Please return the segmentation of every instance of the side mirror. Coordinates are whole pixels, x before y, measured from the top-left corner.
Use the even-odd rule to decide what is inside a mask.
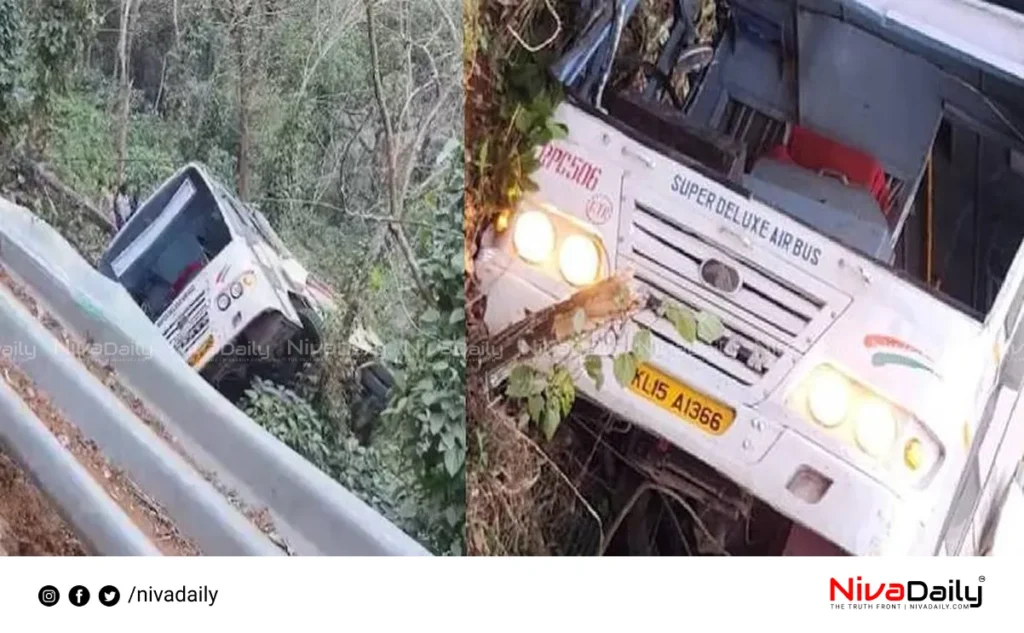
[[[299,288],[305,288],[309,275],[307,269],[294,259],[288,258],[281,261],[281,268],[287,280],[293,285]]]

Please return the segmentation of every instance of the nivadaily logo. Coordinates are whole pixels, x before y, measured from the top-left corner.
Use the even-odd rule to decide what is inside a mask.
[[[884,582],[878,583],[864,582],[861,576],[841,580],[834,577],[830,579],[830,600],[833,609],[845,609],[848,603],[853,609],[926,609],[924,610],[979,608],[982,604],[982,584],[986,581],[984,576],[979,577],[977,585],[971,585],[959,580],[949,580],[947,585],[933,584],[923,581],[914,580],[902,582]]]

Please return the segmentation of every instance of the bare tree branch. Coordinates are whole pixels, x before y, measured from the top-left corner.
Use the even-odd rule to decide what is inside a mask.
[[[331,204],[314,200],[284,197],[263,197],[253,199],[252,202],[282,202],[311,205],[334,210],[349,216],[379,222],[397,225],[400,229],[402,225],[419,226],[439,230],[446,230],[446,228],[438,226],[434,223],[387,216],[356,212]]]

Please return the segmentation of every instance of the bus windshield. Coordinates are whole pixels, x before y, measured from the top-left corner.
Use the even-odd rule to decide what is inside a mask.
[[[155,321],[199,272],[231,242],[231,234],[214,198],[205,187],[196,187],[192,179],[184,179],[174,194],[157,213],[153,220],[111,263],[115,278],[125,287],[151,320]]]

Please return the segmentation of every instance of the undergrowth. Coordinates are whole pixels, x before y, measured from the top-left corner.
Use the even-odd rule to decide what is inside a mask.
[[[566,132],[551,117],[564,95],[546,71],[565,41],[573,4],[566,2],[548,4],[539,0],[523,0],[499,3],[478,3],[468,0],[464,12],[465,29],[466,143],[466,293],[468,306],[466,329],[470,337],[483,330],[482,316],[485,305],[476,286],[472,266],[479,234],[500,213],[516,204],[523,194],[536,189],[530,176],[536,167],[536,149]],[[466,481],[467,490],[466,551],[473,555],[554,554],[551,526],[573,519],[573,490],[557,476],[557,471],[536,444],[499,405],[495,409],[486,377],[472,374],[466,377],[468,442]],[[562,414],[567,403],[565,391],[541,385],[536,393],[523,393],[536,420],[552,432],[551,412]],[[534,53],[522,43],[548,42]]]
[[[651,357],[652,334],[644,328],[610,354],[595,354],[582,308],[573,319],[574,334],[565,341],[569,350],[555,359],[519,339],[520,357],[545,356],[540,368],[528,360],[513,365],[500,393],[493,392],[487,376],[471,376],[468,388],[470,433],[468,522],[467,537],[472,554],[549,553],[560,548],[555,535],[572,533],[571,527],[597,518],[559,465],[559,429],[573,409],[579,380],[590,380],[600,389],[605,380],[604,367],[611,365],[611,377],[623,388],[632,381],[639,366]],[[547,73],[579,26],[578,3],[520,0],[471,7],[466,13],[468,42],[465,75],[467,94],[467,269],[466,286],[471,306],[466,329],[486,339],[482,319],[486,304],[473,277],[472,262],[481,233],[501,214],[511,211],[524,195],[537,189],[532,177],[538,148],[567,134],[566,128],[552,118],[564,96],[560,85]],[[671,25],[671,3],[644,0],[627,26],[608,89],[628,89],[655,57]],[[716,316],[692,311],[675,303],[632,297],[641,303],[670,324],[684,340],[713,342],[722,332]],[[702,39],[714,28],[714,2],[703,3],[698,30]],[[551,498],[575,510],[552,513]],[[625,331],[619,323],[611,328],[617,340]]]

